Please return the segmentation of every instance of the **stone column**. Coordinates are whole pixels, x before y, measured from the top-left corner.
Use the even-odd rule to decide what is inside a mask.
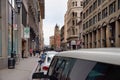
[[[95,35],[94,37],[94,32],[92,32],[92,48],[94,48],[94,39]]]
[[[90,48],[90,34],[88,32],[88,48]]]
[[[87,35],[85,33],[85,48],[87,48]]]
[[[116,21],[116,24],[115,22],[116,26],[115,30],[116,28],[115,32],[116,36],[115,34],[115,43],[116,47],[120,47],[120,21]]]
[[[8,35],[9,37],[8,32],[8,26],[9,28],[8,21],[8,1],[6,0],[0,0],[0,9],[1,7],[0,12],[0,17],[1,15],[0,22],[0,26],[1,30],[0,41],[1,41],[0,45],[1,51],[0,50],[1,55],[0,60],[0,68],[4,68],[7,67],[8,63]]]
[[[104,32],[103,28],[101,28],[101,47],[104,47],[103,43],[105,43],[103,41],[105,33]]]
[[[85,35],[84,34],[82,42],[84,42],[84,46],[82,43],[84,49],[85,47],[85,38],[84,40]]]
[[[111,35],[110,28],[112,26],[108,25],[107,24],[106,31],[106,42],[107,46],[106,44],[107,47],[111,47],[110,39]]]
[[[0,24],[2,33],[1,36],[2,34],[1,40],[2,38],[2,57],[7,58],[8,56],[8,1],[6,0],[1,0],[1,4],[0,2],[1,6],[1,24]],[[0,45],[1,45],[1,44],[0,43]]]
[[[99,28],[97,31],[97,48],[98,48],[102,47],[99,45],[101,45],[100,40],[101,42],[101,33]]]
[[[98,42],[99,38],[99,33],[98,28],[96,31],[97,35],[96,33],[96,37],[97,49],[99,46],[99,40]]]

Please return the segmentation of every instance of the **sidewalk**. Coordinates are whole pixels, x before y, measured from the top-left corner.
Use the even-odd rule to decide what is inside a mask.
[[[31,80],[31,78],[32,74],[37,66],[37,62],[38,64],[37,60],[38,62],[39,58],[33,57],[28,57],[30,58],[21,59],[19,64],[15,65],[15,69],[7,69],[9,68],[1,69],[0,72],[0,80]]]

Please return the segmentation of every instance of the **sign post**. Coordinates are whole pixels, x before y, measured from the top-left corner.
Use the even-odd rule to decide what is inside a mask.
[[[30,28],[28,27],[24,27],[24,38],[30,38]]]

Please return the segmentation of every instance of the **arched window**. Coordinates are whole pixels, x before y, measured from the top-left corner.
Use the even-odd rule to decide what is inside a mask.
[[[75,15],[73,11],[72,14],[73,18]]]
[[[72,6],[74,7],[74,2],[72,2]]]
[[[75,35],[75,31],[73,27],[72,30],[73,35]]]
[[[75,21],[73,19],[72,21],[72,25],[75,25]]]
[[[75,6],[77,6],[77,0],[75,3]]]

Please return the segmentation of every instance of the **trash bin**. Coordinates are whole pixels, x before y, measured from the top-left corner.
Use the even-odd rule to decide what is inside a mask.
[[[8,58],[8,69],[14,69],[15,67],[15,59],[13,58]]]

